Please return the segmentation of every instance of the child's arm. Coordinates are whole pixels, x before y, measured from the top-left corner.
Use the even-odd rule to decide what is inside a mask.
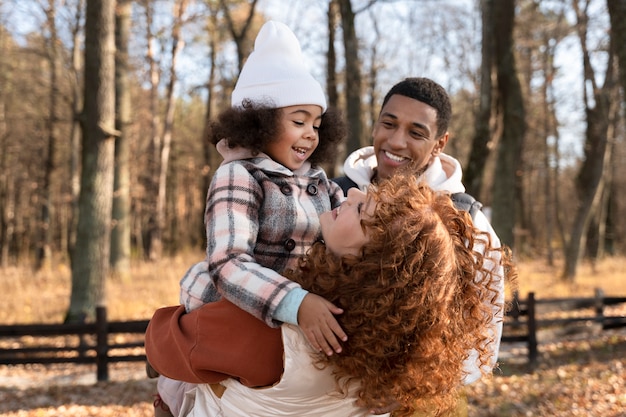
[[[334,352],[339,353],[342,351],[341,345],[338,339],[344,342],[347,340],[347,336],[333,315],[344,313],[342,309],[336,306],[322,297],[312,293],[308,293],[302,301],[298,310],[298,323],[303,333],[313,348],[317,351],[323,351],[330,357]]]
[[[187,312],[191,311],[207,303],[216,301],[221,298],[212,280],[208,271],[208,264],[206,259],[195,264],[188,270],[180,281],[180,289],[179,302],[186,307]]]
[[[277,196],[269,196],[252,172],[244,164],[235,162],[220,166],[214,174],[207,202],[206,214],[208,271],[219,293],[236,305],[273,327],[278,327],[282,323],[275,318],[276,309],[285,296],[300,285],[286,278],[271,268],[263,267],[259,262],[255,253],[255,246],[260,238],[268,240],[268,236],[259,236],[259,225],[268,211],[268,199],[287,198],[276,187]],[[269,237],[272,242],[280,241],[280,246],[275,245],[270,248],[276,251],[284,251],[282,245],[284,241],[280,240],[281,226],[291,219],[284,213],[278,207],[271,213],[274,217],[276,236]],[[275,256],[289,256],[280,253]]]

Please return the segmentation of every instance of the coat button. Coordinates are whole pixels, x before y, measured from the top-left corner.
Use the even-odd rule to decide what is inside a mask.
[[[283,194],[288,196],[292,195],[292,191],[291,187],[287,184],[283,184],[280,189]]]
[[[310,184],[307,186],[307,190],[309,194],[314,196],[318,194],[318,187],[314,184]]]
[[[284,242],[284,247],[287,251],[291,251],[295,249],[296,244],[294,240],[293,239],[289,239]]]

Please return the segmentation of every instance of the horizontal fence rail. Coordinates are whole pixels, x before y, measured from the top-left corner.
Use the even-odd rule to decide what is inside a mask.
[[[609,316],[605,314],[605,307],[626,303],[626,297],[605,297],[602,289],[595,289],[595,297],[567,298],[554,298],[536,299],[534,292],[529,292],[527,299],[519,299],[519,295],[515,293],[511,310],[506,313],[504,324],[504,333],[501,339],[502,343],[526,342],[528,352],[528,363],[532,369],[536,366],[538,359],[538,345],[537,334],[539,329],[570,324],[591,322],[599,324],[605,330],[626,326],[626,316]],[[593,315],[569,317],[549,318],[550,314],[559,313],[572,313],[580,310],[593,310]]]
[[[145,361],[144,336],[149,320],[121,321],[108,321],[106,307],[97,307],[96,322],[83,324],[37,324],[0,326],[0,365],[11,365],[37,363],[46,364],[59,363],[96,364],[97,381],[105,381],[109,380],[108,364],[116,362]],[[502,343],[525,343],[528,351],[528,362],[532,370],[538,361],[538,346],[537,333],[539,328],[584,322],[594,322],[600,324],[603,330],[626,326],[626,316],[608,316],[604,314],[605,307],[625,303],[626,297],[604,297],[601,290],[596,290],[595,297],[585,298],[558,298],[536,299],[534,293],[530,292],[526,299],[520,299],[516,293],[512,302],[512,307],[505,315]],[[578,317],[550,318],[550,314],[576,311],[581,310],[592,310],[593,314]],[[119,338],[125,334],[127,338]]]
[[[0,347],[0,364],[7,365],[39,363],[43,364],[62,363],[89,364],[96,364],[97,381],[105,381],[109,380],[108,364],[115,362],[146,361],[146,357],[144,349],[144,336],[149,320],[123,321],[108,321],[106,307],[97,307],[96,312],[96,321],[92,323],[78,324],[74,323],[62,324],[40,324],[0,326],[0,342],[4,339],[13,339],[20,340],[17,347]],[[134,335],[131,341],[116,341],[114,336],[123,334]],[[54,344],[55,338],[61,336],[72,336],[71,340],[64,340],[62,347]],[[25,342],[19,339],[25,337],[36,339]],[[40,337],[44,339],[42,343],[37,343]],[[117,355],[113,352],[123,352]]]

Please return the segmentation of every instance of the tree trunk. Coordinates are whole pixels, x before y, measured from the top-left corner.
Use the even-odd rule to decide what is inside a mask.
[[[583,88],[584,100],[587,122],[586,138],[584,148],[584,159],[576,178],[576,189],[578,201],[573,225],[565,252],[565,264],[562,278],[573,283],[576,277],[578,262],[583,255],[586,244],[585,238],[592,218],[598,208],[603,189],[607,162],[610,158],[611,147],[608,142],[608,134],[610,101],[609,92],[614,78],[612,55],[609,55],[609,60],[604,78],[604,85],[601,89],[597,85],[586,41],[587,33],[586,24],[588,3],[584,10],[579,9],[577,1],[572,1],[577,17],[577,28],[583,56],[583,86],[591,85],[593,98],[589,98],[587,88]]]
[[[368,76],[369,81],[366,85],[366,94],[368,105],[368,110],[363,113],[367,115],[367,121],[364,125],[364,127],[371,131],[378,117],[378,104],[382,103],[382,99],[378,97],[377,88],[377,81],[379,78],[379,70],[381,67],[382,60],[379,55],[377,46],[383,35],[380,30],[377,22],[373,19],[371,30],[375,36],[376,41],[372,43],[372,48],[370,52],[370,62],[369,66],[370,70]]]
[[[619,81],[623,91],[626,92],[626,0],[607,0],[608,11],[609,11],[611,25],[610,32],[613,48],[618,60],[619,76]],[[621,95],[626,103],[626,94]]]
[[[15,178],[9,174],[11,170],[9,165],[11,153],[7,141],[7,133],[5,113],[5,97],[0,93],[0,268],[6,268],[9,264],[9,248],[14,236],[15,208],[15,203],[14,184]]]
[[[167,177],[169,166],[175,108],[175,103],[174,88],[177,80],[176,67],[178,55],[183,47],[184,42],[181,36],[181,30],[183,23],[183,18],[186,8],[187,0],[177,0],[174,6],[175,9],[173,15],[174,19],[172,33],[172,46],[170,59],[169,80],[166,91],[166,109],[163,130],[163,136],[161,142],[162,146],[160,156],[156,213],[156,227],[158,230],[156,234],[160,239],[157,245],[153,245],[151,253],[151,259],[156,259],[161,258],[163,250],[163,245],[162,241],[166,224],[165,214],[166,210],[165,206],[167,191]]]
[[[326,89],[328,96],[328,107],[338,109],[340,105],[337,77],[337,52],[335,47],[338,13],[339,15],[337,0],[331,0],[328,4],[327,16],[328,36],[326,58]],[[346,157],[346,144],[343,140],[337,147],[334,163],[326,169],[330,178],[342,175],[343,169],[343,164]]]
[[[495,0],[481,0],[482,29],[481,76],[480,80],[479,107],[476,113],[475,126],[475,132],[468,162],[464,174],[464,183],[468,193],[477,198],[481,198],[484,170],[490,152],[489,145],[492,139],[492,132],[491,123],[493,111],[493,97],[494,93],[492,79],[494,67],[494,29],[493,4]]]
[[[255,13],[256,5],[258,0],[251,0],[249,3],[249,9],[247,14],[243,20],[243,23],[236,22],[226,0],[220,0],[220,6],[224,14],[228,27],[228,29],[236,45],[238,61],[238,70],[241,72],[246,57],[251,49],[251,45],[253,41],[248,35],[251,28]],[[239,11],[235,14],[238,16],[241,14]],[[238,31],[237,27],[241,27]]]
[[[51,256],[51,219],[53,215],[52,195],[53,180],[55,169],[55,155],[57,136],[57,109],[60,96],[58,74],[59,65],[58,44],[56,25],[56,13],[55,0],[50,0],[45,11],[49,35],[46,48],[49,67],[49,103],[47,126],[48,137],[47,142],[47,151],[44,157],[45,172],[43,181],[39,229],[40,233],[39,240],[37,244],[36,263],[35,270],[45,270],[50,268]]]
[[[146,41],[148,46],[146,58],[148,63],[150,78],[150,105],[151,131],[150,154],[148,174],[145,178],[146,183],[145,187],[146,191],[146,205],[148,207],[146,226],[144,243],[145,257],[150,260],[156,260],[158,252],[160,255],[161,236],[156,234],[160,233],[156,223],[157,215],[157,210],[158,180],[160,169],[159,165],[161,148],[161,136],[159,133],[160,119],[159,114],[159,95],[158,90],[160,82],[160,72],[156,60],[153,45],[156,41],[155,37],[152,31],[154,7],[153,3],[148,0],[144,0],[144,4],[146,16]]]
[[[110,228],[114,171],[115,129],[115,79],[114,0],[88,0],[85,27],[85,69],[84,108],[81,118],[81,125],[83,132],[81,187],[79,202],[79,215],[75,255],[72,260],[72,285],[69,310],[65,319],[69,322],[81,321],[94,318],[96,306],[105,304],[105,282],[109,269],[110,241]]]
[[[130,90],[128,76],[129,71],[128,50],[131,28],[131,22],[132,0],[118,0],[118,5],[116,9],[116,30],[115,34],[116,46],[115,82],[116,114],[116,128],[121,134],[116,141],[115,146],[114,189],[113,196],[111,242],[111,253],[110,262],[113,275],[124,280],[129,279],[130,269],[131,242],[130,207],[130,177],[129,168],[130,146],[127,128],[131,121]]]
[[[358,41],[355,29],[355,17],[350,0],[338,0],[342,24],[343,40],[345,55],[345,83],[346,105],[346,112],[349,129],[349,135],[346,145],[348,154],[366,144],[363,135],[361,103],[361,73],[358,54]]]
[[[545,42],[546,53],[542,54],[542,67],[544,71],[544,82],[541,90],[543,105],[543,161],[544,181],[543,181],[545,220],[545,239],[547,263],[551,267],[554,263],[553,238],[554,225],[552,191],[556,183],[552,178],[551,161],[553,155],[550,144],[550,138],[554,136],[555,128],[552,123],[553,119],[552,103],[549,96],[551,89],[554,70],[551,58],[553,51],[550,47],[550,42]]]
[[[337,0],[331,0],[328,4],[327,16],[328,32],[327,55],[326,82],[326,86],[328,97],[328,106],[331,107],[338,108],[339,104],[339,96],[337,87],[336,64],[335,36],[337,25]]]
[[[9,64],[11,45],[10,39],[0,31],[0,83],[3,87],[0,91],[0,268],[8,267],[10,253],[9,249],[14,238],[15,226],[15,185],[16,177],[11,173],[15,171],[12,166],[16,158],[12,157],[12,147],[10,143],[9,129],[7,123],[7,105],[11,102],[10,93],[12,83],[10,82],[13,72]]]
[[[620,99],[619,90],[616,85],[608,92],[609,96],[609,110],[607,132],[607,148],[605,166],[603,170],[603,184],[597,210],[596,209],[587,233],[587,239],[586,258],[590,259],[594,265],[605,256],[605,246],[607,238],[607,232],[608,226],[611,222],[609,219],[609,206],[611,199],[610,191],[613,187],[613,176],[614,156],[613,147],[617,137],[619,115],[622,107],[619,105]]]
[[[514,229],[516,222],[516,216],[521,184],[520,171],[522,149],[525,131],[525,112],[521,88],[517,75],[512,38],[515,16],[515,0],[500,0],[493,3],[495,51],[495,60],[497,68],[498,102],[500,112],[502,116],[502,134],[498,149],[493,196],[493,218],[492,223],[502,242],[512,248],[514,247]]]
[[[626,104],[626,0],[607,0],[607,4],[610,17],[611,27],[610,34],[614,51],[618,61],[618,66],[619,70],[618,77],[622,92],[622,103]],[[614,182],[611,182],[610,191],[608,192],[609,198],[607,218],[607,229],[612,232],[607,235],[607,250],[610,254],[614,254],[615,246],[614,248],[615,236],[620,233],[615,233],[615,225],[622,221],[621,214],[614,208],[614,204],[617,200],[616,195],[617,188]],[[611,177],[615,180],[618,176],[614,173]],[[626,113],[625,111],[622,118]]]
[[[540,91],[542,104],[541,123],[543,127],[542,150],[543,160],[542,158],[544,177],[543,182],[545,221],[544,235],[546,251],[546,261],[549,266],[555,265],[554,242],[556,226],[558,222],[558,167],[559,163],[558,142],[558,122],[555,107],[554,88],[553,81],[557,72],[554,59],[556,48],[561,42],[567,30],[562,26],[566,19],[562,10],[555,18],[555,25],[550,25],[542,31],[543,35],[538,50],[540,58],[541,71],[543,75],[543,83]]]
[[[554,208],[553,210],[556,228],[561,249],[567,247],[566,228],[564,224],[564,213],[562,209],[563,206],[562,201],[562,197],[558,186],[561,182],[561,160],[559,148],[560,146],[560,136],[557,129],[555,132],[554,155],[554,165],[552,177],[553,177],[555,186],[552,189],[552,199],[554,202]],[[569,208],[571,205],[568,197],[565,201],[565,206]]]
[[[618,254],[619,239],[618,235],[617,228],[622,221],[622,216],[619,212],[618,201],[617,203],[619,193],[618,186],[615,175],[617,164],[613,164],[612,169],[613,171],[611,175],[612,180],[609,189],[607,190],[608,200],[607,205],[606,228],[606,233],[604,245],[605,254],[609,256],[617,256]]]
[[[78,221],[80,184],[80,163],[81,141],[81,129],[79,123],[79,118],[82,106],[81,93],[81,87],[82,65],[80,41],[81,26],[80,24],[84,7],[84,0],[79,0],[76,5],[75,16],[74,20],[75,24],[72,29],[72,72],[71,76],[72,108],[72,112],[74,119],[71,126],[70,137],[71,142],[70,159],[70,194],[71,192],[70,218],[68,222],[68,229],[67,250],[71,260],[73,259],[78,225]]]
[[[207,97],[204,124],[202,135],[200,139],[203,146],[204,162],[204,166],[202,167],[203,187],[202,195],[206,196],[211,181],[212,173],[218,165],[220,156],[213,145],[208,141],[208,131],[211,120],[213,116],[215,88],[217,69],[216,61],[217,53],[217,49],[220,42],[217,17],[217,11],[211,8],[211,14],[208,20],[207,31],[209,46],[209,54],[208,59],[209,67],[209,75],[206,86],[207,90]],[[204,206],[202,211],[198,213],[197,219],[198,223],[199,241],[203,243],[203,247],[206,247],[206,234],[204,224]]]

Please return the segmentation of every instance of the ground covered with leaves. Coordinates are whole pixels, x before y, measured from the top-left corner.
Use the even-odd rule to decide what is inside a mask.
[[[523,344],[503,344],[500,367],[492,378],[472,385],[467,390],[469,405],[469,416],[485,417],[498,416],[561,416],[618,417],[626,415],[626,371],[624,361],[626,357],[626,329],[602,331],[588,328],[576,330],[575,334],[545,333],[540,335],[540,358],[534,370],[529,369]],[[156,381],[145,378],[143,363],[117,363],[110,366],[110,381],[96,383],[95,367],[87,365],[54,365],[0,366],[0,415],[13,417],[82,416],[153,416],[152,402]]]
[[[492,379],[476,383],[469,388],[470,416],[490,417],[501,416],[545,416],[626,417],[626,330],[612,331],[599,332],[595,331],[583,332],[569,337],[558,335],[559,340],[540,342],[539,347],[540,357],[534,370],[519,360],[525,355],[518,355],[526,349],[503,346],[503,358],[501,366]]]

